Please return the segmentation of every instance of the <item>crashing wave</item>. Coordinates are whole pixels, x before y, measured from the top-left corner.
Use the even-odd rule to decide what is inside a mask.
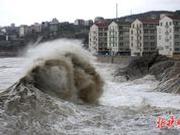
[[[92,64],[94,58],[87,51],[80,47],[78,41],[73,41],[74,43],[63,40],[58,41],[50,42],[38,45],[35,49],[29,49],[30,51],[28,54],[29,61],[34,60],[29,67],[27,72],[23,73],[23,77],[12,86],[0,94],[0,124],[3,126],[0,126],[0,134],[46,134],[59,133],[53,125],[59,118],[61,122],[61,120],[66,119],[67,116],[75,115],[74,112],[77,108],[73,103],[85,103],[92,104],[97,103],[99,98],[103,91],[103,85],[104,83],[101,77],[96,71]],[[66,101],[71,101],[67,105]]]

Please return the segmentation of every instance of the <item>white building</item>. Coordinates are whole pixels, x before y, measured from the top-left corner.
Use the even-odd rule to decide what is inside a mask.
[[[20,37],[24,37],[26,34],[27,36],[27,34],[29,31],[29,29],[27,25],[21,25],[19,28],[19,35]]]
[[[175,54],[180,54],[180,18],[171,16],[170,17],[166,16],[165,16],[161,18],[159,22],[159,26],[157,26],[157,44],[159,52],[159,54],[164,55],[171,57]]]
[[[150,20],[141,20],[137,19],[131,24],[130,33],[130,44],[131,56],[136,56],[149,55],[157,52],[157,32],[156,28],[158,24],[159,21],[157,20],[152,19]]]
[[[33,23],[35,24],[31,26],[32,30],[32,31],[40,33],[42,29],[42,28],[41,24],[37,23]]]
[[[90,29],[89,36],[89,48],[92,53],[97,54],[106,54],[108,52],[107,45],[107,33],[108,25],[105,21],[103,22],[97,23],[92,25]]]
[[[108,38],[107,36],[108,43],[108,47],[112,55],[119,54],[129,54],[130,51],[129,46],[129,32],[130,26],[131,26],[129,22],[117,22],[113,21],[108,27]]]

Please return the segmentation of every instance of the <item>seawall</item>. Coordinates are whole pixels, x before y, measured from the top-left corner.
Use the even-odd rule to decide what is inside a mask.
[[[97,56],[96,55],[97,59],[98,62],[107,63],[122,64],[129,64],[130,61],[137,58],[138,57],[124,56]]]

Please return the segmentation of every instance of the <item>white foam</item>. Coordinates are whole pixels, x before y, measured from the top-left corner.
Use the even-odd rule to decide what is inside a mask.
[[[142,106],[147,105],[165,108],[173,108],[180,109],[180,95],[176,95],[174,94],[157,92],[153,90],[158,85],[158,81],[152,78],[154,77],[149,75],[146,77],[132,81],[119,83],[109,81],[105,87],[104,93],[100,100],[100,103],[103,105],[118,107],[119,106],[134,106],[138,107]]]

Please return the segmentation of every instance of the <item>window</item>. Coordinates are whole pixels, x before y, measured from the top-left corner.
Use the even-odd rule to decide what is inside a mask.
[[[175,48],[175,51],[180,51],[180,48]]]
[[[167,38],[166,37],[165,42],[169,42],[169,39]]]
[[[159,40],[161,40],[161,35],[159,35]]]
[[[178,39],[179,37],[179,35],[175,35],[175,39]]]
[[[177,46],[180,45],[180,42],[175,42],[176,47]]]
[[[145,28],[144,33],[148,33],[148,30],[146,29]]]
[[[156,30],[151,30],[150,33],[154,33],[155,31]]]
[[[152,40],[155,39],[155,36],[150,36],[151,41]]]
[[[151,42],[151,44],[150,42],[151,46],[155,46],[155,42]]]
[[[144,39],[147,40],[149,39],[148,36],[144,36]]]
[[[172,32],[172,29],[170,27],[169,32]]]
[[[159,27],[158,32],[161,33],[161,29]]]

